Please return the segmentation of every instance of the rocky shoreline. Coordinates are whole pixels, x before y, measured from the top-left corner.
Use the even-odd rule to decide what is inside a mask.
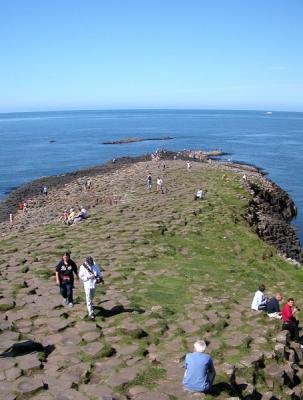
[[[161,160],[158,162],[163,163],[167,160],[178,160],[208,163],[215,167],[228,171],[233,171],[246,178],[242,180],[243,185],[248,189],[252,196],[244,217],[262,240],[274,246],[281,255],[303,265],[303,251],[295,230],[291,225],[291,221],[296,215],[296,208],[294,202],[286,192],[270,180],[265,177],[261,169],[254,166],[233,162],[229,162],[211,159],[226,154],[220,151],[195,151],[187,150],[176,152],[164,150],[160,152]],[[54,176],[39,178],[15,190],[4,200],[0,204],[0,223],[8,220],[9,213],[16,214],[19,202],[25,199],[41,196],[40,189],[44,184],[51,188],[59,189],[82,179],[92,178],[112,172],[116,172],[123,168],[137,163],[151,160],[151,154],[145,154],[137,157],[122,157],[92,168],[83,169],[70,173]]]

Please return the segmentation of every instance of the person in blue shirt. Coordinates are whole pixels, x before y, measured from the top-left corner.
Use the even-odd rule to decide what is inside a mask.
[[[212,359],[208,354],[204,353],[206,348],[206,344],[204,340],[199,340],[194,343],[194,352],[190,353],[187,353],[184,363],[185,372],[183,380],[183,384],[185,389],[193,392],[209,392],[216,374]]]

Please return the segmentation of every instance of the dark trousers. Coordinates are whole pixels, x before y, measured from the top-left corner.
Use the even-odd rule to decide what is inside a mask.
[[[299,334],[298,321],[290,321],[286,323],[285,322],[283,323],[282,328],[284,330],[288,330],[290,333],[291,340],[295,340],[293,341],[298,342],[300,341]]]
[[[68,300],[68,303],[73,303],[73,283],[67,282],[69,283],[61,283],[60,286],[60,293],[62,296],[64,298]]]

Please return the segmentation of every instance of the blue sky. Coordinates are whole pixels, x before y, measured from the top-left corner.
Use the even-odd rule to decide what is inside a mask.
[[[112,108],[196,108],[253,109],[303,111],[303,54],[302,49],[303,27],[303,0],[295,0],[128,0],[0,0],[0,112],[15,111]]]

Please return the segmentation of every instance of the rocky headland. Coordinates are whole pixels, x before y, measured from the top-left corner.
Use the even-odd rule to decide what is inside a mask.
[[[251,311],[250,306],[253,294],[261,282],[266,284],[268,297],[282,291],[285,297],[293,296],[300,303],[302,296],[302,271],[298,268],[302,252],[289,223],[295,212],[293,202],[284,191],[269,180],[255,167],[212,160],[208,153],[187,151],[178,153],[162,152],[160,161],[152,161],[149,154],[136,159],[122,158],[98,167],[56,177],[43,178],[15,191],[2,204],[0,275],[0,394],[4,399],[62,400],[69,399],[166,400],[214,398],[221,399],[302,399],[303,356],[301,347],[290,340],[288,333],[281,330],[281,321],[269,319],[265,314]],[[90,253],[103,268],[105,285],[97,288],[95,322],[87,318],[82,284],[75,287],[75,307],[70,309],[63,305],[54,280],[54,266],[67,249],[79,266]],[[183,391],[181,382],[183,374],[182,359],[197,338],[205,338],[217,371],[213,395],[194,395]],[[89,219],[73,226],[64,225],[60,219],[63,209],[85,205],[89,211]],[[154,187],[157,175],[164,179],[164,193],[158,193]],[[30,206],[26,212],[16,211],[16,205],[26,197]],[[201,187],[206,192],[203,200],[194,200],[195,191]],[[150,172],[154,179],[152,190],[147,191],[145,181]],[[45,197],[39,192],[43,184],[48,184],[49,192]],[[8,209],[14,212],[13,225],[6,220]],[[31,340],[32,349],[27,350],[27,345],[13,346]],[[88,178],[93,182],[88,191],[84,184]],[[191,169],[187,170],[186,160],[191,160]],[[297,263],[288,262],[285,257],[296,259]]]

